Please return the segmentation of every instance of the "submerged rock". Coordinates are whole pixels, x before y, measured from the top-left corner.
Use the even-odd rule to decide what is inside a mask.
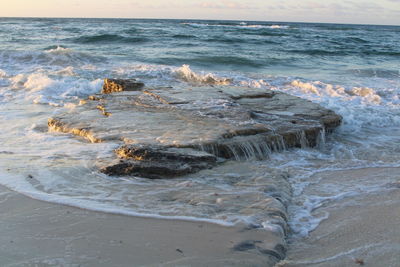
[[[292,147],[313,147],[323,140],[325,134],[340,125],[342,118],[333,112],[307,100],[276,91],[225,86],[218,87],[160,88],[145,88],[138,90],[137,80],[116,80],[106,79],[103,91],[117,93],[92,96],[89,101],[84,102],[73,110],[49,119],[49,130],[73,134],[92,142],[114,142],[122,145],[115,151],[119,161],[112,160],[102,168],[103,172],[112,175],[131,175],[152,178],[174,177],[213,167],[217,162],[217,158],[241,160],[246,159],[266,159],[270,153]]]

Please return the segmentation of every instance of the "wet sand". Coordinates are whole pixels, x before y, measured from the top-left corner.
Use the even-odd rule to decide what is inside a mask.
[[[379,183],[381,188],[368,193],[348,197],[328,203],[317,210],[330,212],[329,218],[325,220],[306,238],[294,241],[290,244],[286,260],[281,262],[278,266],[292,267],[315,266],[371,266],[400,267],[400,168],[369,168],[365,169],[320,174],[322,183],[328,182],[335,183],[350,181],[354,183],[375,184]]]
[[[0,258],[1,266],[273,266],[276,261],[264,251],[271,250],[282,241],[280,237],[266,231],[241,227],[225,227],[209,223],[151,219],[101,213],[34,200],[0,186]],[[307,238],[290,240],[287,258],[276,265],[282,267],[325,266],[375,266],[400,267],[400,168],[370,168],[354,170],[318,173],[319,184],[314,185],[347,183],[369,185],[373,190],[327,202],[315,211],[322,212],[329,212],[329,217],[320,224]],[[310,186],[309,191],[318,190]],[[249,245],[256,244],[257,248]]]
[[[267,250],[281,242],[281,237],[275,235],[264,230],[248,229],[241,227],[225,227],[209,223],[151,219],[101,213],[34,200],[0,186],[0,260],[1,266],[272,266],[275,261],[270,255],[263,253],[260,248]],[[258,249],[247,246],[249,240],[256,241]],[[241,244],[246,244],[237,250],[232,248]]]

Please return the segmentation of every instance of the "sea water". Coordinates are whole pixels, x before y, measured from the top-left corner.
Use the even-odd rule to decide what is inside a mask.
[[[307,186],[318,184],[314,174],[325,171],[354,169],[368,167],[400,166],[400,27],[390,26],[290,23],[280,22],[163,20],[101,19],[0,18],[0,184],[33,198],[95,210],[129,215],[207,221],[228,225],[238,223],[259,224],[271,230],[271,224],[263,216],[265,207],[271,205],[265,188],[273,185],[274,191],[279,193],[289,213],[289,224],[294,235],[305,236],[330,215],[313,212],[324,203],[356,194],[388,190],[384,183],[331,185],[328,194],[325,187],[307,194]],[[90,144],[66,134],[52,133],[47,130],[47,119],[55,114],[74,109],[78,101],[99,92],[105,77],[118,78],[137,78],[150,86],[164,86],[183,87],[195,85],[240,86],[281,91],[310,100],[343,116],[343,125],[323,140],[317,148],[293,149],[272,153],[269,159],[260,161],[250,160],[237,164],[229,162],[218,168],[171,180],[151,180],[135,177],[109,177],[97,171],[96,162],[111,156],[116,145],[107,143]]]

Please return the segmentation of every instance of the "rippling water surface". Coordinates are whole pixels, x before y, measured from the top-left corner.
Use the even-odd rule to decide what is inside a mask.
[[[264,208],[269,205],[269,188],[282,195],[283,205],[288,205],[291,226],[294,234],[305,235],[327,216],[311,213],[327,199],[315,193],[308,195],[303,191],[309,184],[318,182],[309,179],[313,174],[323,171],[379,166],[399,166],[400,155],[400,27],[390,26],[216,21],[96,19],[39,19],[0,18],[0,118],[2,129],[0,136],[0,183],[35,198],[93,209],[124,214],[162,216],[200,220],[209,220],[224,224],[242,222],[268,225],[263,219]],[[273,154],[269,160],[242,162],[239,167],[230,163],[218,168],[180,179],[157,181],[135,178],[111,178],[98,173],[94,162],[109,156],[114,146],[107,144],[88,144],[66,135],[47,132],[46,122],[53,114],[73,108],[78,99],[99,92],[104,77],[139,78],[148,85],[174,87],[218,83],[222,86],[244,86],[282,91],[311,100],[344,116],[343,125],[318,149],[297,149]],[[332,194],[330,199],[343,196],[343,190],[348,194],[368,192],[369,188],[361,185],[353,185]],[[290,182],[291,191],[284,181]]]

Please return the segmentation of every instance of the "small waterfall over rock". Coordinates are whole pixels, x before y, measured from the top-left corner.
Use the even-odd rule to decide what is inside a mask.
[[[267,90],[225,86],[215,87],[196,87],[175,89],[170,87],[156,88],[146,88],[142,83],[135,80],[113,80],[111,84],[107,78],[102,90],[114,93],[93,96],[82,102],[73,110],[49,119],[48,123],[50,131],[58,131],[76,135],[97,142],[105,142],[124,143],[129,151],[138,151],[138,145],[143,151],[142,156],[127,157],[126,154],[117,152],[116,162],[104,167],[104,172],[111,175],[132,175],[153,178],[173,177],[199,171],[205,168],[212,168],[219,160],[200,164],[203,159],[214,157],[224,160],[232,159],[237,161],[267,159],[272,152],[282,151],[294,147],[302,148],[323,146],[325,139],[325,131],[330,132],[342,122],[340,116],[309,101],[279,92]],[[124,89],[133,82],[140,85],[133,89],[129,88]],[[99,105],[108,115],[98,112]],[[106,88],[110,83],[114,88]],[[112,89],[118,87],[117,93]]]

